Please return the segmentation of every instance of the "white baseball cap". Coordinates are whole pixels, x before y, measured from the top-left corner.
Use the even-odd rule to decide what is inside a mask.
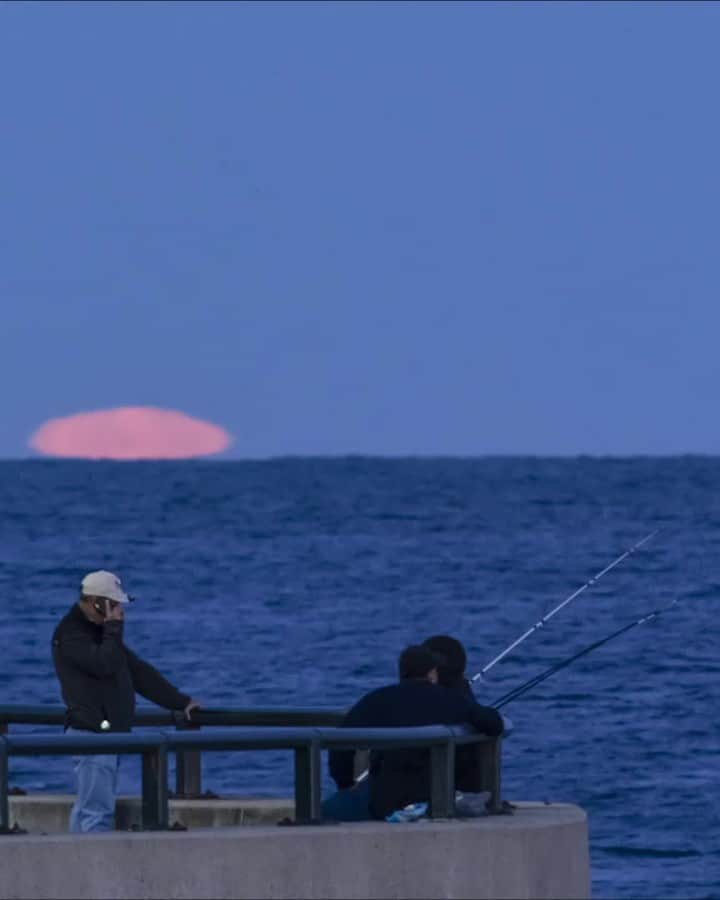
[[[105,598],[114,601],[125,604],[129,603],[133,598],[129,597],[123,590],[119,577],[112,573],[104,570],[100,570],[89,573],[82,579],[81,586],[81,593],[85,596],[93,596]]]

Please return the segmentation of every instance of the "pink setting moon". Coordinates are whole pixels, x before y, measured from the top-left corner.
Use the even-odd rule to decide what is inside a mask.
[[[187,415],[178,411],[141,406],[86,412],[47,421],[30,437],[30,447],[47,456],[114,460],[183,459],[206,456],[222,452],[231,444],[231,437],[222,427]]]

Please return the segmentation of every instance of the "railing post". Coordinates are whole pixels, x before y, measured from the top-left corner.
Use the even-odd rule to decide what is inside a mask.
[[[202,786],[201,751],[184,750],[176,752],[176,796],[187,798],[197,797],[201,795]],[[199,729],[200,726],[187,721],[183,714],[175,716],[176,729],[180,730]]]
[[[314,740],[304,746],[296,747],[294,751],[295,799],[295,820],[319,820],[321,816],[321,755],[319,742]]]
[[[445,744],[430,747],[431,786],[429,812],[430,818],[448,818],[455,815],[455,743],[450,737]]]
[[[142,830],[158,830],[167,829],[169,824],[168,789],[167,746],[163,743],[157,747],[142,754]]]
[[[10,831],[9,798],[9,777],[8,754],[7,744],[4,738],[0,736],[0,833],[6,833]]]
[[[503,811],[501,795],[501,738],[496,738],[477,745],[479,757],[478,762],[480,767],[482,789],[490,792],[490,798],[487,803],[487,810],[492,813],[498,813]]]

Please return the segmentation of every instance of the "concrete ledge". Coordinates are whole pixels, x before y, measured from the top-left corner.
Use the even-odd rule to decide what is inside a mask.
[[[208,898],[330,900],[457,898],[524,898],[581,900],[590,896],[587,817],[577,806],[521,803],[514,816],[440,822],[425,821],[409,824],[363,823],[335,826],[230,828],[173,833],[115,833],[80,836],[8,836],[0,838],[0,896],[6,900],[64,900],[68,898],[108,900]]]
[[[169,800],[170,823],[178,822],[189,828],[242,826],[261,824],[274,824],[285,817],[295,817],[294,799],[253,798],[225,796],[221,799]],[[74,795],[37,793],[10,797],[10,821],[29,832],[49,834],[68,832],[70,811],[74,802]],[[135,796],[119,796],[116,806],[116,827],[121,831],[141,824],[141,799]]]

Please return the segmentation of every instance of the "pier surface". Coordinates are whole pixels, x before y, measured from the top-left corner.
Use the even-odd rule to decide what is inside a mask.
[[[94,835],[36,834],[0,836],[0,897],[4,900],[35,900],[162,898],[256,898],[260,900],[327,898],[389,898],[497,898],[550,898],[578,900],[591,896],[587,820],[582,809],[568,804],[519,803],[514,815],[467,820],[423,821],[405,824],[370,823],[288,827],[271,826],[202,828],[181,832],[116,832]]]

